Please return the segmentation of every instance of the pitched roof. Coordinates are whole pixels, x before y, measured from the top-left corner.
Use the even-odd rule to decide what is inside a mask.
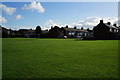
[[[112,25],[108,25],[107,23],[103,23],[110,28],[118,29],[119,28]]]
[[[84,32],[88,32],[87,29],[82,29],[84,30],[80,29],[77,29],[71,28],[61,27],[67,31],[79,31]]]

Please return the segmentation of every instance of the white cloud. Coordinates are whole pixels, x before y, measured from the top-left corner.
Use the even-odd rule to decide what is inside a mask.
[[[111,22],[111,24],[117,23],[118,25],[118,18],[114,17],[105,17],[107,18],[103,18],[103,19],[105,23],[110,22]]]
[[[22,17],[22,15],[16,15],[15,18],[17,20],[21,19]]]
[[[77,23],[67,24],[61,24],[55,21],[51,20],[46,21],[43,27],[43,29],[50,29],[52,25],[53,26],[65,27],[67,25],[71,28],[73,28],[75,26],[80,29],[82,27],[85,29],[89,28],[90,29],[94,29],[92,28],[100,23],[100,19],[101,21],[103,18],[104,22],[104,23],[111,22],[112,26],[115,22],[116,23],[118,24],[118,18],[114,17],[107,17],[101,18],[103,17],[92,16],[94,17],[88,17],[84,19],[81,21],[75,22]]]
[[[60,26],[58,23],[50,19],[50,20],[47,21],[42,25],[45,26],[41,28],[46,29],[50,29],[52,25],[53,27],[56,26]]]
[[[7,5],[0,4],[0,9],[4,10],[2,11],[4,12],[8,15],[12,15],[14,12],[15,14],[16,8],[10,7],[5,6]]]
[[[51,27],[57,26],[61,28],[62,27],[66,27],[64,26],[68,25],[68,27],[71,27],[71,25],[66,24],[62,24],[53,20],[49,19],[51,20],[46,21],[43,25],[42,29],[45,29],[43,30],[47,29],[51,29]]]
[[[77,27],[78,28],[82,28],[80,27],[86,28],[90,28],[91,29],[98,24],[99,24],[100,20],[104,19],[102,20],[104,20],[104,23],[111,22],[111,24],[117,23],[118,22],[118,18],[114,17],[106,17],[104,18],[94,16],[92,17],[88,17],[82,21],[76,22],[78,23],[73,23],[72,25]]]
[[[5,17],[0,16],[0,23],[6,23],[7,21],[7,19],[3,18]]]
[[[35,11],[39,11],[37,12],[42,13],[45,11],[43,7],[40,2],[31,2],[31,4],[25,4],[24,7],[21,8],[24,9]]]
[[[46,23],[46,25],[57,26],[59,26],[57,22],[56,24],[56,22],[52,20],[48,20]]]

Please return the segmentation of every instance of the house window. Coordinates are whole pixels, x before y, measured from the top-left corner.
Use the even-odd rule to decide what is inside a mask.
[[[72,35],[75,35],[74,31],[73,33],[72,31]]]
[[[67,34],[70,35],[71,35],[71,33]]]
[[[116,32],[118,32],[118,29],[116,29]]]
[[[74,32],[70,32],[69,35],[75,35],[75,33]]]
[[[117,29],[114,29],[114,32],[117,32]]]
[[[80,35],[84,34],[82,33],[81,31]]]
[[[112,29],[110,29],[110,32],[112,32]]]
[[[114,28],[112,28],[112,32],[114,32]]]

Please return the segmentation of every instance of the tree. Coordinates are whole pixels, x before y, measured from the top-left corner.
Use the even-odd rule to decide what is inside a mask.
[[[35,32],[37,34],[41,34],[42,32],[41,27],[39,26],[37,26]]]
[[[35,33],[39,39],[41,33],[42,33],[41,27],[39,26],[37,26],[35,32]]]

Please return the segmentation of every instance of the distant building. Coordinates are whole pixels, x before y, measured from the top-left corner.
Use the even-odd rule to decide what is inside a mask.
[[[86,29],[77,29],[76,27],[72,28],[69,28],[66,24],[66,27],[59,28],[58,26],[52,27],[49,31],[49,36],[53,38],[63,38],[65,36],[69,38],[77,38],[78,36],[83,37],[89,37],[93,35],[91,34],[92,32],[91,33],[89,29],[89,31]]]
[[[0,30],[0,35],[2,32],[2,36],[3,38],[12,37],[18,37],[33,38],[74,38],[89,39],[96,39],[101,40],[120,39],[120,26],[117,26],[117,24],[113,24],[113,26],[109,21],[108,23],[104,23],[103,20],[100,20],[100,23],[96,26],[92,29],[94,30],[84,29],[82,26],[81,29],[76,28],[78,27],[71,28],[67,26],[69,25],[64,26],[66,27],[61,27],[61,28],[57,26],[52,27],[54,26],[52,26],[50,30],[41,30],[41,29],[40,27],[41,32],[40,30],[39,34],[36,33],[36,30],[30,29],[24,29],[14,30],[5,28],[1,26],[0,27],[3,30]]]
[[[42,30],[43,35],[44,33],[48,33],[49,31],[47,28],[46,30]]]
[[[0,35],[2,32],[2,38],[14,37],[18,37],[17,36],[18,31],[16,30],[9,29],[2,27],[0,28],[3,30],[0,30],[1,31]]]
[[[115,25],[117,24],[111,25],[111,23],[110,22],[106,23],[103,23],[103,20],[100,20],[100,23],[96,26],[93,28],[93,35],[94,39],[104,39],[102,40],[111,39],[117,39],[118,37],[119,28]]]
[[[57,26],[54,26],[54,29],[52,26],[51,29],[49,31],[48,37],[53,38],[59,38],[60,36],[61,30],[62,29]]]
[[[88,37],[92,36],[92,32],[91,32],[86,29],[77,29],[76,27],[72,28],[69,28],[67,25],[66,27],[62,27],[61,30],[61,31],[63,35],[71,38],[76,38],[74,37],[80,36],[84,38],[84,37]]]
[[[18,34],[18,31],[16,30],[8,29],[9,38],[10,37],[12,37]]]
[[[18,33],[21,37],[31,38],[34,38],[35,36],[35,30],[29,29],[20,29],[19,28]]]
[[[2,38],[8,38],[9,36],[9,30],[3,27],[2,28]]]

